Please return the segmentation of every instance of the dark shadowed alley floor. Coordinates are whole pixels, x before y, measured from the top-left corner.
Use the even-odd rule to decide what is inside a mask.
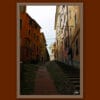
[[[42,66],[40,66],[37,72],[36,78],[35,81],[35,85],[34,94],[45,95],[50,95],[51,94],[52,95],[57,94],[56,88],[54,84],[54,82],[50,76],[49,72],[47,71],[46,67]]]

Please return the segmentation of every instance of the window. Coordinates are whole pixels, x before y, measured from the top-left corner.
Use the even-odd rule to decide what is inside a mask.
[[[35,44],[32,45],[34,50],[35,50]]]
[[[32,20],[30,18],[29,23],[31,26],[32,24]]]
[[[65,48],[68,48],[68,38],[66,37],[64,41]]]
[[[34,34],[34,40],[36,37],[35,32]]]
[[[28,47],[30,46],[30,40],[27,38],[25,38],[24,41],[24,45]]]
[[[35,23],[35,27],[37,30],[37,25]]]
[[[68,15],[69,15],[69,19],[71,19],[71,10],[69,10]]]
[[[70,26],[69,31],[70,29],[70,36],[72,33],[72,28]]]
[[[75,27],[76,25],[77,21],[77,17],[75,12]]]
[[[61,27],[62,22],[62,18],[61,17],[60,26]]]
[[[63,9],[65,6],[66,5],[63,5]]]
[[[30,34],[30,29],[29,31],[29,36]]]
[[[38,46],[37,48],[37,53],[38,51]]]

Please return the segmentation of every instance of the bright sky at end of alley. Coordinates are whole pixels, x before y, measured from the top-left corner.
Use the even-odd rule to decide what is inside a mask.
[[[44,33],[46,40],[47,44],[47,48],[49,52],[50,54],[50,52],[49,48],[52,43],[55,42],[56,35],[55,32],[54,28],[55,20],[56,6],[52,5],[54,6],[50,5],[49,7],[49,5],[45,5],[41,6],[42,5],[38,6],[34,5],[29,5],[31,6],[27,6],[26,12],[35,20],[36,20],[36,21],[41,27],[41,32],[45,32]]]

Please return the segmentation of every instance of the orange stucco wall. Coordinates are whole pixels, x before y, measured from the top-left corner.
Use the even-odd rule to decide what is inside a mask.
[[[20,52],[21,50],[20,55],[20,60],[23,61],[28,61],[35,60],[33,61],[39,60],[39,58],[41,50],[39,49],[41,49],[40,46],[40,26],[36,23],[37,22],[32,19],[31,18],[27,13],[20,13],[20,21],[21,19],[20,24],[21,25],[20,28],[21,26],[20,31],[20,45],[21,49]],[[32,25],[28,24],[30,23],[30,20],[32,20]]]

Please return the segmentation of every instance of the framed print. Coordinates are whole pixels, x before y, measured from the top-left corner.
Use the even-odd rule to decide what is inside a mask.
[[[17,10],[17,30],[16,35],[17,39],[17,58],[16,62],[17,66],[17,84],[16,88],[17,92],[17,98],[83,98],[83,3],[77,3],[67,2],[65,3],[18,3],[16,4]]]

